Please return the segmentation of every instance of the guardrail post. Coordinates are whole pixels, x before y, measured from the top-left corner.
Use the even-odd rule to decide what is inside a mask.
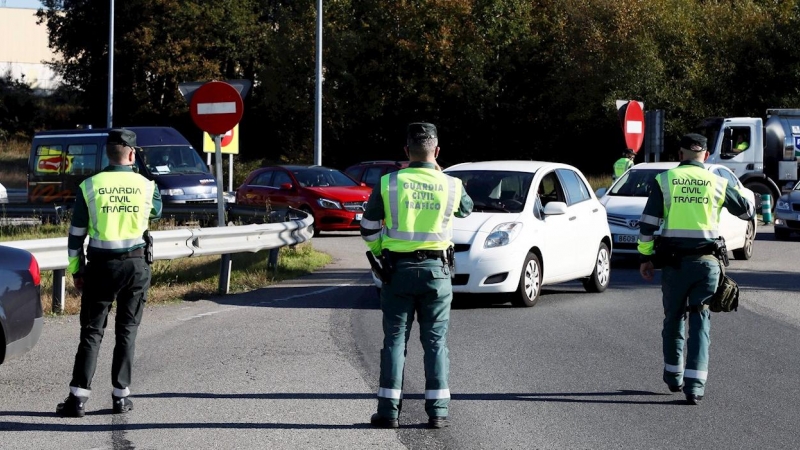
[[[231,269],[232,265],[231,256],[230,254],[223,254],[221,259],[220,270],[219,285],[218,290],[220,294],[228,294],[229,290]]]
[[[53,270],[53,279],[52,302],[52,313],[60,313],[64,311],[65,307],[65,269]]]
[[[278,260],[278,256],[281,248],[273,248],[275,249],[270,249],[267,264],[267,270],[273,270],[273,272],[277,272]]]

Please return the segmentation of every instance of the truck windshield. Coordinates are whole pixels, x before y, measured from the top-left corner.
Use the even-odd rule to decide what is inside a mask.
[[[182,146],[161,146],[143,147],[139,153],[142,161],[153,175],[157,176],[175,174],[183,174],[192,173],[205,174],[210,173],[208,169],[193,147],[184,145]]]

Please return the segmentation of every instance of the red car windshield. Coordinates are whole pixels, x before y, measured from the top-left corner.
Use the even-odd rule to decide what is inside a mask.
[[[360,186],[355,181],[343,173],[337,170],[320,168],[309,168],[307,169],[297,169],[292,171],[295,177],[302,187],[337,187]]]

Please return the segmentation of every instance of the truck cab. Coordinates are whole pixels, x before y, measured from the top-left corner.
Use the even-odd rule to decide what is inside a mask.
[[[724,165],[733,171],[747,188],[753,190],[756,195],[756,209],[761,212],[761,194],[770,194],[774,202],[784,190],[791,189],[798,177],[797,152],[800,147],[800,110],[769,109],[766,122],[756,117],[710,118],[703,121],[696,131],[707,137],[710,154],[707,163]]]
[[[109,165],[105,149],[109,129],[82,129],[78,130],[58,130],[38,132],[33,138],[28,165],[28,203],[72,203],[81,182]],[[155,181],[165,203],[217,203],[216,181],[194,148],[177,130],[167,127],[125,127],[137,133],[136,170],[148,179]]]

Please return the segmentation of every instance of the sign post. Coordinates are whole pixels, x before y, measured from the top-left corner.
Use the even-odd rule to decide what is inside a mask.
[[[222,154],[222,136],[237,125],[241,119],[243,112],[243,102],[239,90],[230,84],[219,81],[212,81],[200,85],[190,96],[190,113],[193,120],[198,127],[212,136],[214,141],[217,190],[218,216],[218,227],[225,227],[226,223],[223,192]],[[231,266],[231,255],[222,255],[218,291],[222,294],[227,294],[229,289]]]

